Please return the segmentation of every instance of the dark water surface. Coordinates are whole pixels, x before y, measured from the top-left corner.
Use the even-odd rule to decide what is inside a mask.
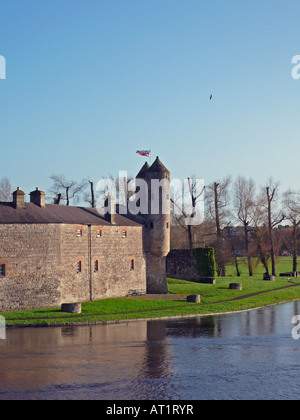
[[[300,340],[292,339],[292,316],[300,314],[300,301],[245,312],[220,316],[200,317],[181,320],[131,322],[127,324],[86,327],[19,329],[7,330],[6,340],[0,340],[0,399],[43,399],[158,400],[245,399],[298,399],[300,395]]]

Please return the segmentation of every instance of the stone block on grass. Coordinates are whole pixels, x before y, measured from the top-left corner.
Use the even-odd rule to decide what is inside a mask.
[[[201,299],[201,295],[199,294],[194,294],[196,295],[191,295],[187,296],[187,302],[196,303],[200,303]]]
[[[264,274],[263,279],[263,280],[268,281],[275,281],[275,276],[271,275]]]
[[[242,290],[242,284],[240,283],[230,283],[229,285],[229,289],[236,290]]]
[[[199,282],[199,283],[208,284],[216,284],[216,282],[215,278],[209,277],[205,277],[207,278],[201,278]]]
[[[61,306],[61,312],[72,313],[76,314],[80,314],[82,310],[81,305],[81,303],[63,303]]]

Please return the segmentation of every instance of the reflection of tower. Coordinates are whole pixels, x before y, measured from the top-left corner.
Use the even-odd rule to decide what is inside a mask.
[[[147,276],[147,293],[168,293],[166,277],[166,257],[170,250],[170,173],[157,157],[152,165],[145,164],[139,173],[137,177],[145,180],[148,188],[148,211],[144,216],[146,224],[146,238]]]
[[[147,321],[147,343],[144,361],[143,372],[144,375],[149,378],[167,378],[171,375],[170,362],[171,355],[170,352],[170,348],[167,337],[167,328],[168,324],[167,321]]]

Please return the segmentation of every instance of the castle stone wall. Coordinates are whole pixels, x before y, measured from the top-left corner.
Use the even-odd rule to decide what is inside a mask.
[[[196,267],[196,261],[192,250],[188,249],[175,249],[170,251],[166,259],[166,267],[167,277],[172,278],[190,281],[199,281],[199,273]]]
[[[146,289],[146,258],[143,246],[143,226],[131,227],[114,226],[110,227],[103,226],[103,236],[96,239],[96,235],[92,233],[92,261],[99,257],[99,271],[95,273],[92,269],[93,289],[93,300],[104,297],[110,297],[127,296],[129,289]],[[126,232],[126,237],[123,239],[123,232]],[[133,267],[130,265],[133,259]]]
[[[110,226],[90,226],[62,225],[62,272],[61,295],[62,302],[71,302],[95,300],[110,297],[116,297],[127,296],[129,289],[146,289],[146,265],[143,247],[143,226],[134,227]],[[77,273],[77,261],[81,261],[82,271]],[[82,229],[82,237],[76,237],[77,228]],[[98,260],[98,271],[95,270],[95,260]],[[97,231],[101,230],[101,237],[97,237]],[[127,233],[123,239],[123,232]],[[131,265],[133,259],[133,270]]]
[[[110,297],[117,297],[126,296],[130,289],[146,289],[146,263],[143,245],[143,226],[137,226],[97,226],[62,224],[14,224],[8,225],[2,224],[0,228],[0,264],[6,264],[6,277],[0,277],[0,311],[20,310],[30,308],[57,307],[64,303],[82,302]],[[78,272],[78,261],[81,261],[81,272]],[[77,236],[77,230],[82,230],[82,236]],[[98,230],[101,230],[101,236],[97,237]],[[96,271],[95,263],[96,259],[98,268]]]
[[[60,304],[60,229],[58,225],[5,224],[0,226],[0,264],[6,264],[6,277],[0,277],[0,311],[16,310],[30,308],[55,306]]]

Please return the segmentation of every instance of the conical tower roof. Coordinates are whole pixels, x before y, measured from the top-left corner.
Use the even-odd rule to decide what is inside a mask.
[[[170,173],[168,169],[163,165],[158,156],[157,156],[155,161],[153,163],[148,170],[148,172],[163,173]]]
[[[149,162],[145,162],[145,163],[137,175],[136,178],[145,178],[145,176],[148,171],[150,167],[148,163]]]

